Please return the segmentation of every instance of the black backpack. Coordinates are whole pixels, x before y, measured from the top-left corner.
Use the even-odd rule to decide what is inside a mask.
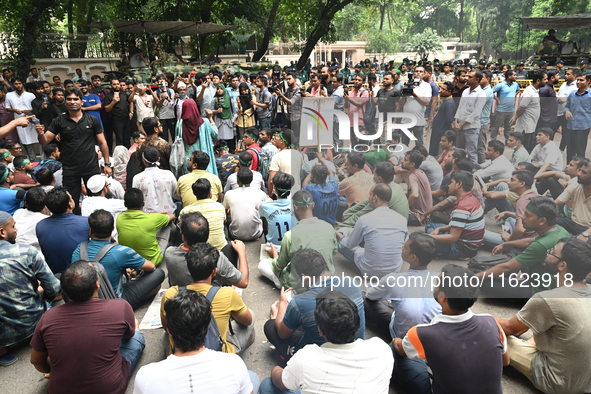
[[[111,249],[116,246],[116,244],[110,243],[103,246],[95,256],[93,260],[90,261],[97,270],[99,274],[100,286],[98,295],[100,299],[116,299],[121,290],[122,285],[123,275],[120,275],[116,293],[111,284],[105,269],[100,262]],[[88,241],[83,241],[80,246],[80,259],[88,261],[89,260],[88,251]]]
[[[210,313],[211,317],[211,321],[209,325],[205,340],[204,346],[211,350],[217,351],[221,351],[223,346],[225,343],[220,334],[216,319],[212,313]],[[212,303],[215,296],[220,288],[216,286],[212,286],[205,297]],[[180,286],[179,291],[186,288],[186,286]]]

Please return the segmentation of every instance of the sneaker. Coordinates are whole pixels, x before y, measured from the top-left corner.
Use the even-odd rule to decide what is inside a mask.
[[[0,365],[5,367],[14,364],[18,359],[18,357],[13,354],[9,351],[8,352],[1,356],[0,357]]]

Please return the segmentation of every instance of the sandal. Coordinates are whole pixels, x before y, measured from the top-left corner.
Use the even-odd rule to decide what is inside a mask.
[[[18,359],[18,357],[13,354],[9,351],[8,352],[1,356],[0,357],[0,365],[5,367],[14,364]]]

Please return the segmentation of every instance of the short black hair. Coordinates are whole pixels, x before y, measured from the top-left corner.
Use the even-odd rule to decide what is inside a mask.
[[[499,153],[502,155],[504,152],[504,143],[500,141],[495,139],[488,142],[488,146],[493,148],[494,151]]]
[[[487,77],[486,78],[490,81],[492,78],[492,73],[489,69],[481,71],[482,75]]]
[[[377,83],[377,77],[375,73],[369,73],[367,76],[367,78],[368,82],[372,81],[372,82],[376,81]]]
[[[66,267],[60,278],[61,289],[67,296],[71,300],[77,302],[84,302],[91,299],[96,289],[96,283],[99,278],[97,269],[84,260],[79,260]]]
[[[441,274],[442,279],[439,287],[440,291],[443,291],[448,301],[449,306],[452,310],[460,312],[467,311],[476,301],[478,297],[479,289],[477,286],[472,286],[470,278],[474,276],[474,273],[466,268],[455,264],[448,264],[442,268]],[[455,281],[453,280],[458,277],[462,279],[459,281]]]
[[[457,138],[457,133],[453,130],[446,130],[442,135],[442,137],[445,137],[448,141],[452,143],[454,146]]]
[[[283,138],[287,143],[286,145],[288,146],[288,147],[294,143],[294,134],[292,130],[288,128],[282,128],[276,133],[280,132],[282,134]]]
[[[349,163],[353,166],[357,166],[357,168],[362,169],[364,168],[366,161],[366,160],[363,154],[359,152],[351,152],[347,154],[347,159]]]
[[[542,133],[547,136],[548,136],[550,140],[552,140],[554,135],[554,131],[550,128],[546,127],[543,127],[536,130],[536,134],[538,133]]]
[[[537,81],[542,80],[543,80],[544,75],[545,75],[548,73],[545,71],[536,70],[532,75],[532,82],[530,83],[535,84]]]
[[[13,162],[14,167],[18,169],[18,168],[22,167],[24,161],[29,159],[27,155],[22,155],[14,157]]]
[[[415,164],[415,168],[418,169],[422,163],[423,161],[423,156],[420,152],[415,150],[411,150],[411,151],[406,152],[405,156],[409,156],[409,160],[410,162]]]
[[[467,192],[471,191],[474,185],[474,179],[472,175],[472,174],[467,171],[460,170],[454,172],[450,174],[450,179],[456,181],[456,183],[462,183],[462,189]]]
[[[517,165],[517,167],[524,167],[525,170],[530,171],[533,175],[537,174],[538,170],[538,168],[533,164],[529,162],[519,162]]]
[[[138,139],[143,135],[144,136],[146,136],[146,133],[142,131],[137,131],[132,134],[132,138],[134,141]]]
[[[157,165],[158,162],[160,158],[160,152],[153,146],[146,146],[142,153],[142,158],[148,165],[153,166]]]
[[[195,196],[197,200],[201,200],[209,198],[209,195],[211,191],[211,184],[209,180],[205,178],[198,178],[192,185],[192,191]]]
[[[522,143],[523,143],[525,138],[525,134],[522,132],[513,132],[509,134],[509,137],[514,137],[514,138]]]
[[[395,170],[394,165],[390,162],[380,162],[378,163],[377,163],[374,170],[375,174],[382,178],[383,181],[388,184],[392,182],[394,179],[395,174]]]
[[[240,152],[238,156],[240,166],[250,167],[251,163],[252,163],[253,157],[251,153],[245,150],[245,151]]]
[[[74,95],[81,99],[83,98],[83,94],[82,93],[78,88],[72,87],[66,90],[64,95],[67,97],[73,94]],[[67,81],[65,81],[64,84],[65,86]]]
[[[315,320],[318,327],[322,332],[327,341],[336,344],[345,344],[354,342],[360,326],[360,319],[359,312],[356,305],[349,297],[338,291],[332,291],[328,289],[317,295],[314,313]]]
[[[373,194],[378,197],[381,201],[388,202],[391,200],[392,196],[392,190],[388,184],[380,183],[373,185]]]
[[[572,274],[572,281],[583,281],[591,271],[591,259],[588,258],[591,256],[591,247],[588,243],[572,237],[560,239],[559,243],[564,243],[562,250],[562,259],[568,264],[568,273]]]
[[[455,148],[450,149],[451,152],[453,157],[456,161],[468,157],[467,154],[466,150],[463,150],[465,149],[455,147]]]
[[[534,180],[534,175],[531,171],[525,170],[516,170],[511,173],[513,174],[519,182],[524,182],[524,186],[528,189],[532,187]]]
[[[197,165],[197,169],[202,170],[206,170],[211,160],[208,154],[202,151],[197,150],[192,153],[191,159],[192,163]]]
[[[32,188],[27,192],[25,200],[26,205],[27,209],[33,212],[41,212],[45,207],[45,201],[46,195],[45,191],[41,188]]]
[[[184,352],[194,351],[204,346],[205,340],[211,320],[211,303],[205,296],[196,291],[188,289],[180,289],[175,296],[166,301],[163,307],[166,314],[167,329],[174,342],[175,347]]]
[[[89,215],[88,220],[89,226],[92,230],[95,237],[100,238],[105,238],[110,237],[114,228],[115,221],[113,216],[110,212],[103,209],[97,209]]]
[[[458,169],[459,170],[468,171],[466,172],[472,173],[472,172],[474,168],[474,164],[471,159],[467,158],[462,158],[456,161],[455,160],[455,165]]]
[[[49,143],[43,147],[43,151],[45,155],[45,156],[49,158],[58,148],[58,145],[54,143]]]
[[[409,234],[409,239],[412,241],[409,246],[411,253],[415,255],[419,259],[419,264],[423,267],[427,266],[437,255],[437,244],[435,239],[427,234],[418,232],[414,232]]]
[[[392,134],[392,139],[393,143],[395,141],[400,142],[401,140],[401,133],[398,131],[393,131]]]
[[[237,180],[241,186],[247,186],[251,184],[253,179],[253,173],[251,169],[247,167],[243,167],[238,170],[237,175]]]
[[[144,201],[144,197],[143,193],[140,189],[136,188],[131,188],[126,191],[124,195],[124,204],[127,209],[141,209],[143,205]]]
[[[427,148],[423,145],[417,145],[411,150],[414,150],[420,152],[424,157],[428,157],[429,155]]]
[[[217,267],[217,263],[219,258],[219,253],[217,249],[211,245],[205,242],[202,242],[191,245],[191,250],[188,251],[185,256],[188,268],[193,281],[200,281],[208,278]]]
[[[207,219],[200,212],[194,211],[182,215],[180,219],[180,230],[186,241],[189,247],[202,242],[207,242],[209,235],[209,224]]]
[[[309,207],[309,204],[304,204],[309,201],[313,202],[313,196],[308,190],[302,189],[293,194],[292,201],[295,205],[301,206],[299,207],[304,206],[307,208]],[[297,202],[298,204],[295,203]]]
[[[159,120],[155,117],[147,117],[142,120],[142,127],[146,134],[146,136],[150,136],[156,134],[157,134],[156,128],[158,127]]]
[[[558,209],[553,199],[545,196],[539,196],[530,198],[530,203],[534,205],[538,209],[542,211],[544,215],[544,217],[547,221],[549,226],[554,226],[556,223],[556,219],[558,215]]]
[[[299,275],[304,275],[313,278],[319,278],[324,271],[328,271],[328,267],[325,259],[317,250],[311,249],[301,249],[292,254],[291,261],[292,266]]]
[[[324,165],[319,164],[312,167],[311,172],[312,176],[319,184],[323,184],[326,183],[326,179],[328,178],[329,173],[328,168]]]
[[[293,176],[284,172],[277,172],[273,178],[273,183],[278,193],[278,197],[282,198],[286,198],[290,195],[291,189],[295,182]]]
[[[55,215],[58,214],[62,214],[66,212],[69,206],[70,198],[66,190],[63,186],[59,186],[54,188],[48,192],[46,196],[45,203],[50,212]]]

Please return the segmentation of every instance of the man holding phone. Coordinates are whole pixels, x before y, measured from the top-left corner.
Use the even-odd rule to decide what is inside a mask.
[[[151,89],[151,88],[144,83],[140,83],[133,87],[131,93],[131,97],[134,103],[134,105],[137,115],[137,122],[139,131],[144,131],[142,127],[142,122],[146,117],[155,117],[154,109],[155,103],[159,101],[157,96]]]
[[[162,126],[162,132],[160,137],[164,140],[168,142],[168,136],[171,135],[174,141],[174,136],[176,124],[176,119],[174,111],[175,104],[175,94],[174,90],[170,88],[166,77],[163,73],[157,76],[158,88],[155,93],[157,98],[156,105],[158,109],[158,117]]]
[[[116,145],[123,145],[128,149],[131,145],[131,134],[129,122],[133,116],[134,110],[133,98],[131,94],[124,89],[125,82],[121,82],[117,79],[111,79],[111,91],[105,95],[105,99],[104,102],[106,111],[111,113],[113,121],[112,125],[116,138]]]

